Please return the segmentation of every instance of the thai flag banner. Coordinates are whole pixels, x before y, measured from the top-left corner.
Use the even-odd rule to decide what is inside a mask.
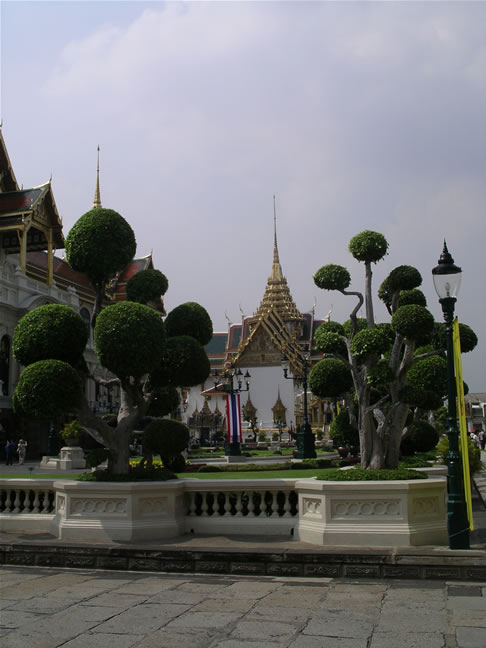
[[[241,443],[242,439],[241,426],[240,401],[240,394],[229,394],[226,398],[227,431],[227,437],[228,443]]]

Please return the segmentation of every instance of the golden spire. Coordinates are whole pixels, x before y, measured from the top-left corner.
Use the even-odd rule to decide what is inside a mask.
[[[98,144],[97,151],[97,172],[96,185],[93,204],[93,208],[102,208],[100,192],[99,177],[99,154],[100,148]]]
[[[264,296],[255,316],[263,315],[272,311],[277,311],[284,322],[295,321],[301,321],[303,318],[297,309],[289,290],[286,279],[283,274],[279,259],[277,240],[275,196],[273,196],[274,208],[274,245],[272,269],[271,275],[268,279]]]

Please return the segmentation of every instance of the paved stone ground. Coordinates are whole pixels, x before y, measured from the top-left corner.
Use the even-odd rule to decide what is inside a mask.
[[[5,567],[0,570],[0,647],[5,648],[130,648],[393,648],[486,648],[486,582],[474,584],[438,581],[355,581],[343,579],[301,579],[234,577],[108,572],[38,568]]]

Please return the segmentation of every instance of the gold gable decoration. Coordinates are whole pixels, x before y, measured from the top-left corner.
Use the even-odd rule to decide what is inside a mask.
[[[286,408],[281,400],[280,393],[278,389],[278,396],[275,404],[272,408],[273,416],[273,420],[276,422],[281,422],[286,424]]]

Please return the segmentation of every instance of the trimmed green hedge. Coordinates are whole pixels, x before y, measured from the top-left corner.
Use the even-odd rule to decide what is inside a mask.
[[[427,475],[411,469],[402,468],[392,469],[367,470],[357,467],[347,470],[336,470],[323,473],[316,476],[318,480],[331,481],[380,481],[401,480],[426,479]]]

